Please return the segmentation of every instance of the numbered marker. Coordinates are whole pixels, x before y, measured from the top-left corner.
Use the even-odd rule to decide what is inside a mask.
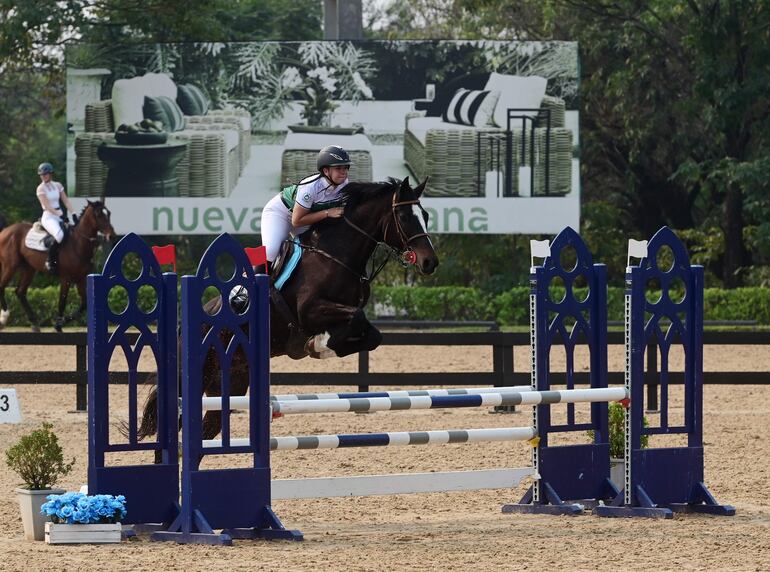
[[[20,423],[22,420],[20,409],[15,389],[0,389],[0,423]]]

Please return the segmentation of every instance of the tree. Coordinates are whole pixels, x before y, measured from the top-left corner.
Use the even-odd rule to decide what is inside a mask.
[[[380,32],[386,37],[398,29],[404,17],[412,18],[438,4],[448,5],[447,18],[437,14],[426,28],[428,34],[451,27],[447,37],[509,37],[534,40],[576,40],[580,43],[583,75],[581,89],[581,134],[584,203],[607,203],[607,207],[584,209],[585,216],[617,210],[620,225],[627,235],[649,236],[663,223],[679,229],[721,227],[724,247],[711,269],[728,286],[740,286],[751,264],[770,264],[770,234],[767,171],[770,162],[768,125],[770,82],[770,7],[768,0],[690,0],[686,2],[619,0],[610,3],[591,0],[445,0],[429,0],[395,4],[391,27]],[[420,33],[407,26],[411,35]]]

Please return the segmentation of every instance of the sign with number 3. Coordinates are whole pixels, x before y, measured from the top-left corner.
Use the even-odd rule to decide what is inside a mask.
[[[0,389],[0,423],[20,423],[22,419],[19,405],[15,389]]]

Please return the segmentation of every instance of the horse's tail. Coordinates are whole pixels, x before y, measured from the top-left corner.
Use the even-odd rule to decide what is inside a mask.
[[[5,218],[1,213],[0,215],[0,231],[7,226],[7,222]]]
[[[137,430],[137,440],[141,441],[157,433],[157,404],[158,400],[157,387],[153,387],[150,391],[144,404],[141,422]],[[119,425],[119,431],[124,438],[129,438],[129,429],[128,425],[125,421],[121,421]],[[147,383],[153,382],[154,374],[147,377]]]
[[[158,398],[157,391],[157,387],[154,387],[149,393],[144,405],[141,423],[137,431],[137,439],[142,440],[155,434],[156,435],[158,422],[157,413],[158,408],[157,405]],[[150,380],[148,377],[148,383]]]

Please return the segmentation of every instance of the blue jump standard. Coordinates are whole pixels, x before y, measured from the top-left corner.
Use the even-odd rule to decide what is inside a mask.
[[[608,505],[594,508],[594,514],[606,517],[632,517],[672,518],[674,512],[690,512],[729,516],[736,514],[734,507],[718,503],[704,483],[704,454],[702,433],[703,391],[703,266],[691,265],[683,244],[669,228],[665,227],[656,233],[647,245],[647,255],[638,265],[627,268],[625,301],[627,336],[629,340],[626,364],[626,387],[631,395],[631,410],[626,423],[625,461],[627,466],[624,487]],[[685,358],[684,374],[685,418],[683,425],[673,427],[668,421],[668,376],[661,375],[660,427],[644,427],[644,354],[649,342],[655,341],[660,349],[663,364],[667,364],[667,356],[674,340],[681,340]],[[665,448],[641,448],[643,435],[665,435],[687,434],[687,447]],[[663,271],[657,266],[658,254],[663,247],[668,247],[675,258],[670,270]],[[650,302],[645,298],[645,286],[654,279],[661,284],[662,293],[658,301]],[[682,300],[669,293],[669,287],[678,281],[684,285],[686,294]],[[665,332],[659,325],[661,321],[670,322]],[[645,321],[645,314],[652,316]]]

